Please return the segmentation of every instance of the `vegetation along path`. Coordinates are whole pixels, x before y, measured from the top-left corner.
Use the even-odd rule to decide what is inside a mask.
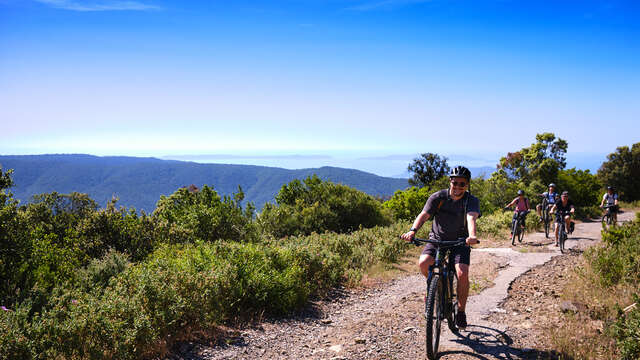
[[[251,328],[240,330],[230,329],[221,335],[221,340],[209,346],[190,343],[181,345],[166,359],[253,359],[258,358],[289,359],[394,359],[425,358],[423,303],[425,281],[421,275],[414,274],[396,279],[366,290],[336,291],[331,300],[316,303],[294,318],[264,322]],[[557,358],[558,354],[549,349],[548,344],[537,327],[545,327],[541,323],[553,321],[546,313],[561,308],[559,284],[554,284],[571,263],[562,259],[570,258],[600,240],[601,222],[578,223],[574,232],[567,241],[568,255],[562,256],[551,240],[545,238],[543,233],[528,234],[522,246],[511,248],[482,248],[473,250],[472,262],[477,264],[488,259],[497,265],[497,275],[493,280],[494,285],[469,298],[467,310],[469,326],[456,336],[444,327],[440,347],[441,359],[524,359]],[[619,215],[619,221],[632,220],[634,213],[628,212]],[[511,303],[507,311],[506,303],[513,298],[520,301],[515,309]],[[516,285],[514,279],[527,279],[524,283]],[[549,301],[542,301],[543,295],[548,295]],[[526,273],[533,276],[521,276]]]

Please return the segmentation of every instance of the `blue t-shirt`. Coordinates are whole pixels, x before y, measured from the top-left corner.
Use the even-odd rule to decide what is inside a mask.
[[[557,199],[559,197],[557,192],[551,192],[553,193],[545,192],[544,191],[543,195],[547,200],[549,204],[555,204]]]

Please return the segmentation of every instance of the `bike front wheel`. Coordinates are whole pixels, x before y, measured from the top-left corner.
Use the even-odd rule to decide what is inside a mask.
[[[560,239],[559,241],[559,245],[561,253],[565,254],[565,242],[567,238],[567,235],[564,229],[561,229]]]
[[[449,308],[447,312],[447,323],[449,328],[452,333],[457,334],[459,330],[455,323],[455,319],[458,313],[458,303],[457,292],[458,282],[457,273],[455,269],[451,269],[449,272],[450,276],[448,278],[450,286],[448,294],[449,293],[447,305]]]
[[[512,228],[511,239],[512,245],[515,245],[515,239],[518,237],[519,227],[518,221],[513,221]]]
[[[426,346],[427,358],[431,360],[436,359],[438,350],[441,326],[443,315],[443,306],[442,302],[443,294],[443,285],[439,274],[433,274],[429,287],[425,306],[426,328]]]

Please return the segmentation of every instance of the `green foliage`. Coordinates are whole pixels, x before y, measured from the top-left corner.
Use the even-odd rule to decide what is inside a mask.
[[[241,318],[250,318],[266,314],[285,314],[302,307],[310,296],[324,293],[330,288],[342,282],[357,279],[365,268],[379,262],[386,263],[395,261],[406,249],[406,244],[396,236],[409,225],[403,223],[385,227],[377,227],[348,234],[314,234],[308,237],[293,237],[261,243],[218,242],[212,243],[163,245],[144,261],[130,266],[122,254],[111,252],[79,273],[83,283],[92,285],[73,288],[59,287],[52,292],[49,307],[31,317],[30,303],[26,302],[7,312],[0,312],[0,328],[4,335],[0,340],[0,359],[32,358],[127,359],[149,358],[160,355],[160,350],[178,340],[189,339],[190,334],[209,330],[214,326]]]
[[[405,190],[397,190],[392,197],[383,203],[383,207],[390,209],[393,213],[395,218],[405,220],[412,221],[422,210],[428,198],[434,191],[428,187],[416,188],[418,187],[411,187]]]
[[[599,282],[604,286],[613,286],[622,282],[640,285],[640,221],[637,220],[631,223],[626,223],[621,226],[612,227],[607,231],[603,231],[602,236],[603,242],[605,246],[588,252],[587,256],[599,278]]]
[[[509,211],[497,211],[493,213],[485,214],[476,221],[478,236],[479,234],[480,238],[489,236],[492,237],[496,237],[500,236],[504,234],[505,230],[508,230],[511,224],[513,213]]]
[[[409,180],[410,185],[419,187],[432,186],[435,182],[437,180],[449,173],[450,169],[447,163],[447,157],[441,157],[437,154],[431,153],[422,153],[420,157],[414,158],[413,162],[409,164],[407,170],[414,175]]]
[[[637,359],[640,355],[640,306],[638,305],[640,298],[637,290],[640,286],[640,215],[633,222],[610,228],[603,232],[603,247],[594,247],[587,251],[585,255],[596,275],[595,281],[605,289],[623,286],[631,289],[635,289],[634,296],[636,307],[625,314],[618,307],[617,318],[607,329],[607,333],[615,339],[621,359]]]
[[[621,200],[629,201],[640,200],[640,187],[637,186],[637,181],[640,177],[640,143],[634,143],[630,149],[628,146],[617,147],[616,152],[612,153],[607,156],[607,161],[603,163],[597,173],[598,178],[604,186],[614,186],[619,195]]]
[[[530,146],[513,153],[508,153],[506,157],[501,158],[498,167],[510,180],[518,180],[523,181],[527,185],[536,179],[544,183],[555,181],[558,171],[562,169],[566,166],[566,159],[565,155],[569,144],[564,140],[560,138],[556,138],[553,133],[536,134],[536,142]]]
[[[241,187],[234,196],[225,196],[221,198],[213,188],[205,185],[202,189],[193,191],[186,188],[181,188],[168,197],[162,195],[152,216],[169,227],[175,227],[175,232],[182,234],[182,239],[176,242],[186,242],[198,240],[207,241],[214,241],[220,239],[225,239],[242,241],[255,240],[257,233],[253,223],[254,209],[251,204],[247,205],[246,210],[242,209],[240,202],[244,197]]]
[[[616,341],[617,346],[620,352],[620,359],[636,359],[640,358],[640,304],[640,293],[634,294],[635,307],[625,314],[620,309],[618,312],[618,318],[612,325],[609,330],[609,332]]]
[[[371,196],[344,185],[323,181],[315,175],[302,181],[295,180],[283,186],[276,198],[277,205],[267,204],[263,209],[258,218],[258,222],[263,232],[277,238],[293,235],[303,235],[328,231],[343,233],[353,231],[361,228],[368,228],[379,225],[389,225],[391,216],[385,212],[381,204]]]
[[[561,191],[569,191],[570,197],[577,207],[582,206],[587,206],[598,205],[600,202],[602,185],[598,180],[596,176],[591,174],[589,170],[577,170],[574,168],[570,169],[559,171],[557,183],[558,187]]]

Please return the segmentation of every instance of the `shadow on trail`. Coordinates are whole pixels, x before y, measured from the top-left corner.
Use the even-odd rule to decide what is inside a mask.
[[[455,358],[456,355],[464,355],[484,360],[503,359],[562,359],[571,360],[572,358],[565,354],[558,353],[554,351],[540,351],[535,349],[525,348],[524,349],[513,346],[513,341],[507,333],[490,327],[477,325],[471,325],[466,328],[466,331],[457,334],[458,338],[452,341],[470,348],[474,351],[456,350],[445,351],[438,353],[439,357],[450,355]]]

